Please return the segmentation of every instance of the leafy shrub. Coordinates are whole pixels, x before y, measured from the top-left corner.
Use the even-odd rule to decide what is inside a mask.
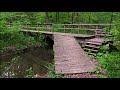
[[[32,71],[32,67],[28,69],[27,68],[25,78],[32,78],[34,74],[33,69]]]
[[[108,78],[120,78],[120,52],[113,52],[111,53],[107,53],[102,55],[102,57],[100,57],[99,61],[101,65],[108,74]]]
[[[53,64],[49,64],[48,67],[47,67],[50,74],[49,74],[48,78],[63,78],[63,75],[59,73],[60,74],[55,74],[55,65]]]
[[[108,52],[109,48],[109,46],[101,46],[100,48],[100,52],[104,53]]]

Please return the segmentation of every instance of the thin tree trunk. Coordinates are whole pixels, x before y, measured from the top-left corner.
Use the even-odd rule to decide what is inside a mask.
[[[46,23],[50,23],[49,19],[49,15],[48,12],[45,12],[46,19]]]
[[[72,12],[71,22],[73,25],[74,21],[74,13]]]
[[[56,12],[56,22],[60,21],[59,20],[59,12]]]
[[[70,20],[69,16],[69,12],[66,13],[68,13],[67,18],[68,16],[68,24],[69,22],[69,18]]]
[[[110,24],[111,24],[113,20],[113,11],[111,15]]]
[[[78,19],[79,21],[77,22],[81,23],[80,20],[81,22],[80,17],[80,12],[78,15]]]
[[[112,24],[113,18],[113,11],[111,15],[110,23],[111,24]],[[112,25],[110,25],[109,30],[111,30],[111,26]]]
[[[59,23],[59,11],[58,13],[58,19],[57,19]]]
[[[57,21],[58,17],[57,19],[58,15],[56,11],[56,23]]]
[[[91,16],[91,11],[89,14],[89,22],[90,24]]]

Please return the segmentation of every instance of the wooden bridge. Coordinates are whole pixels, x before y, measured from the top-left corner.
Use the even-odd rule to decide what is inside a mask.
[[[100,46],[102,43],[105,37],[109,36],[111,36],[105,33],[102,28],[106,26],[110,26],[112,24],[54,24],[56,25],[50,24],[41,24],[33,25],[27,24],[29,25],[22,25],[24,29],[20,31],[23,31],[21,32],[41,33],[51,36],[51,37],[54,41],[54,45],[53,47],[55,55],[54,54],[55,66],[55,73],[58,74],[58,73],[65,74],[78,73],[89,72],[93,72],[96,70],[96,66],[95,65],[91,60],[89,56],[84,52],[89,50],[93,51],[90,53],[97,53],[99,50]],[[79,34],[80,30],[88,30],[94,33],[92,35]],[[79,30],[75,33],[77,34],[70,33],[66,33],[69,29],[71,33],[74,30]],[[56,32],[56,30],[62,30],[62,32]]]

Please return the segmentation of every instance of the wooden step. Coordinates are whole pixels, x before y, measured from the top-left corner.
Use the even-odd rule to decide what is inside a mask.
[[[85,51],[97,52],[96,53],[100,50],[89,49],[87,48],[83,48],[84,52]]]
[[[94,29],[94,31],[105,31],[102,29]]]
[[[91,45],[89,44],[94,45],[100,46],[102,43],[94,42],[92,42],[88,41],[90,42],[85,42],[85,44],[89,45],[87,44]]]
[[[106,32],[102,30],[101,30],[97,30],[94,32]]]
[[[89,47],[99,49],[100,47],[101,46],[91,45],[85,45],[85,47]]]
[[[90,53],[87,55],[91,55],[96,56],[96,54],[94,53]]]
[[[111,36],[113,35],[105,34],[96,34],[96,36],[108,36],[106,37]]]
[[[104,32],[95,32],[98,34],[107,34]]]

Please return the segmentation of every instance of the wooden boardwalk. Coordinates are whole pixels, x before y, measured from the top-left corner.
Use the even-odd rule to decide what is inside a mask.
[[[59,73],[64,74],[79,73],[87,72],[91,72],[95,71],[95,66],[93,62],[92,62],[88,56],[81,47],[78,43],[73,36],[67,36],[58,34],[54,34],[54,50],[55,54],[54,58],[55,62],[55,73],[57,74]]]
[[[55,32],[43,31],[31,30],[20,30],[23,32],[28,32],[39,33],[51,35],[56,34],[63,35],[76,37],[85,38],[91,38],[95,37],[95,35],[91,35],[79,34],[75,34],[67,33]]]
[[[91,50],[91,55],[93,52],[93,55],[98,52],[101,45],[106,36],[112,36],[105,33],[101,27],[101,25],[103,29],[103,26],[110,26],[113,24],[57,24],[57,26],[62,26],[65,28],[58,28],[56,29],[60,29],[64,31],[69,30],[75,30],[75,29],[79,31],[80,30],[89,30],[95,32],[95,35],[76,34],[70,33],[55,32],[51,32],[52,29],[55,30],[52,28],[49,28],[55,25],[49,24],[40,24],[38,25],[31,26],[29,25],[23,27],[26,27],[22,30],[21,30],[22,32],[39,33],[45,34],[49,36],[50,38],[54,40],[54,47],[53,45],[54,53],[55,69],[55,73],[58,74],[58,73],[65,74],[81,73],[88,72],[94,72],[96,70],[96,66],[95,65],[91,60],[89,56],[84,52],[87,51]],[[38,29],[43,28],[41,29],[46,28],[45,31],[29,30],[28,31],[28,27],[32,29],[38,27]],[[88,29],[88,26],[95,26],[95,28],[89,27]],[[70,27],[72,26],[76,26],[76,28]],[[81,46],[84,46],[82,49]],[[79,38],[80,40],[77,39]]]

